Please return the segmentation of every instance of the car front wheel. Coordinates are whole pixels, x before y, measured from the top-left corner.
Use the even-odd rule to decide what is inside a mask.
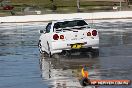
[[[39,52],[42,54],[43,51],[42,50],[41,40],[39,40],[38,44]]]

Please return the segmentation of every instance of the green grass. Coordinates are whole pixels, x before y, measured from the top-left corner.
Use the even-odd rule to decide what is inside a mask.
[[[49,1],[51,0],[11,0],[11,1],[10,5],[11,4],[15,7],[14,10],[17,13],[21,13],[22,9],[26,8],[27,7],[32,7],[34,6],[40,8],[40,10],[44,11],[46,13],[52,13],[52,11],[49,11],[52,5],[53,4]],[[80,1],[80,7],[82,12],[98,11],[101,10],[99,11],[106,10],[112,10],[112,8],[115,3],[115,2],[106,2],[108,1],[102,2],[100,1],[96,2],[81,0]],[[57,7],[56,13],[66,13],[73,12],[77,12],[76,0],[54,0],[54,3]],[[115,4],[119,5],[119,3],[117,3]],[[97,7],[99,8],[96,8]]]
[[[35,5],[40,6],[47,7],[51,4],[50,0],[12,0],[12,4],[16,4],[19,5],[17,4],[22,5],[24,4],[29,5]],[[54,3],[59,7],[71,6],[73,6],[71,7],[76,6],[76,0],[54,0]],[[83,1],[79,0],[82,2],[80,2],[82,6],[85,5],[85,6],[88,5],[96,6],[97,5],[101,6],[108,5],[112,5],[115,3],[113,2],[97,2],[87,1]]]

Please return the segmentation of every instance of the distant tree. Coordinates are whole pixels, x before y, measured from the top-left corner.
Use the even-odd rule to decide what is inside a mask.
[[[132,0],[129,0],[129,3],[132,4]]]
[[[52,2],[54,2],[54,0],[49,0]]]
[[[51,10],[55,11],[56,9],[57,11],[57,6],[55,5],[51,5]]]
[[[56,9],[57,11],[57,7],[54,3],[54,0],[50,0],[51,2],[51,10],[55,11]]]
[[[0,2],[4,1],[5,0],[0,0]]]
[[[5,0],[0,0],[0,6],[3,6],[2,2]]]
[[[129,0],[125,0],[125,1],[128,7],[129,3],[130,4]]]
[[[11,15],[15,15],[15,13],[12,9],[12,11],[10,11]]]

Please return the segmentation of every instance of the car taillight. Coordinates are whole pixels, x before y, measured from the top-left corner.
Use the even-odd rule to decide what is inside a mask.
[[[88,31],[87,36],[91,36],[91,33],[89,32]]]
[[[93,30],[92,33],[93,36],[96,36],[97,35],[97,31],[95,30]]]
[[[59,38],[58,34],[54,34],[53,37],[54,40],[58,40]]]
[[[64,35],[60,35],[60,39],[64,39]]]

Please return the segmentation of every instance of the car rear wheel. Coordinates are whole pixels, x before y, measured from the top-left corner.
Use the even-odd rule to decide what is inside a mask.
[[[42,54],[43,53],[42,48],[41,42],[40,41],[38,42],[39,52]]]
[[[42,46],[40,40],[38,44],[40,54],[44,57],[48,56],[47,55],[47,53],[46,52],[42,50]]]
[[[64,50],[66,51],[62,51],[61,55],[63,56],[67,56],[67,57],[71,55],[71,53],[72,52],[68,51]]]

